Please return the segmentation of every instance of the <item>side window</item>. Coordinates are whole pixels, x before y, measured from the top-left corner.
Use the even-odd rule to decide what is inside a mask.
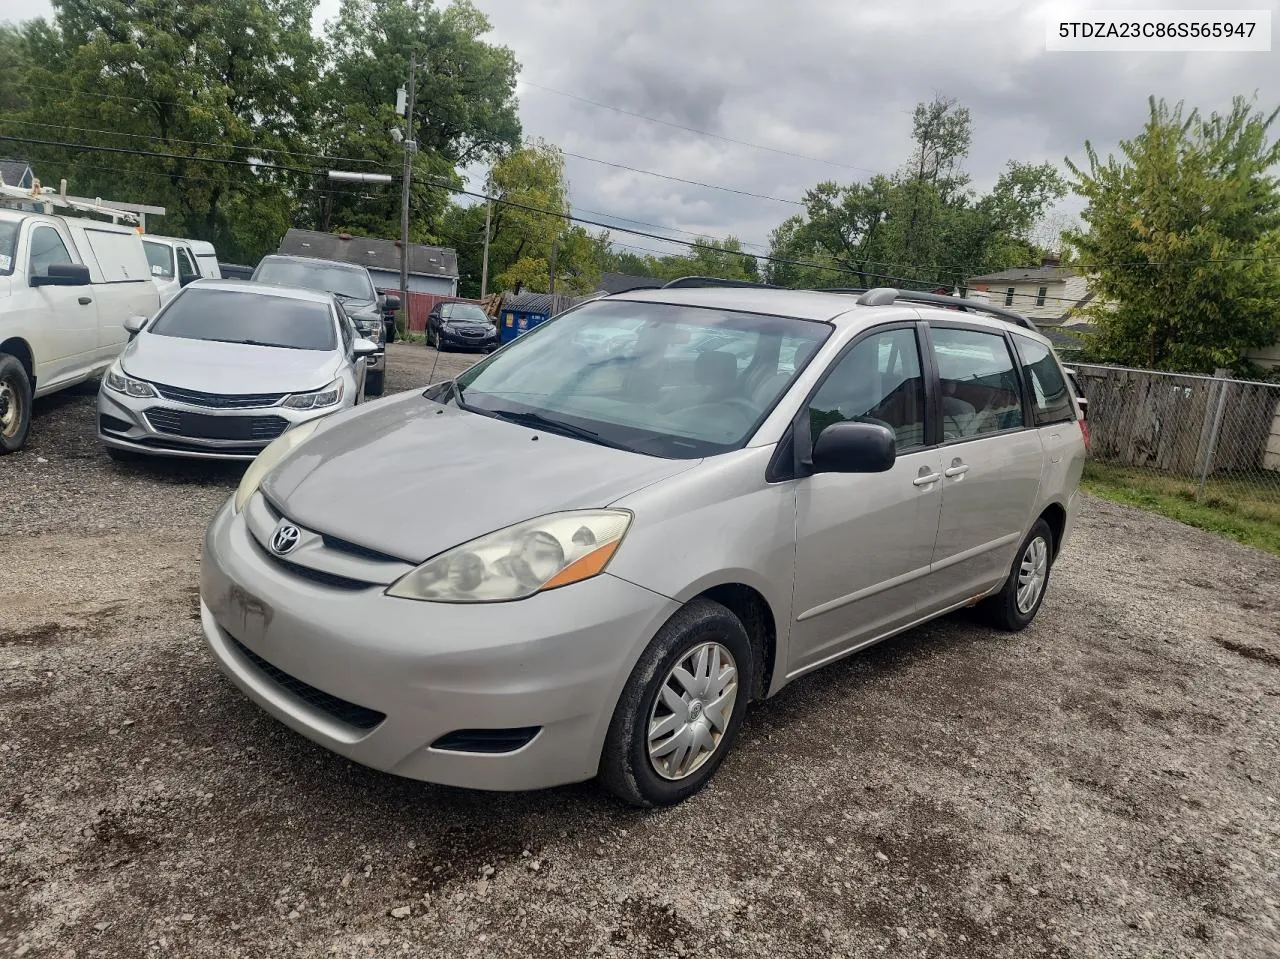
[[[49,266],[57,264],[71,264],[75,262],[70,256],[64,243],[58,232],[49,226],[39,225],[32,230],[30,242],[29,276],[47,276]]]
[[[188,277],[198,278],[200,274],[189,251],[185,248],[179,247],[177,251],[178,255],[179,273],[180,277],[184,279]]]
[[[872,334],[859,342],[837,362],[809,404],[809,417],[814,441],[826,426],[845,421],[871,422],[890,427],[895,433],[898,450],[924,445],[925,439],[925,390],[916,335],[914,329],[895,329]]]
[[[943,440],[953,441],[1024,426],[1018,374],[1003,334],[936,326],[932,331],[942,393]]]
[[[1037,342],[1017,335],[1015,341],[1022,365],[1031,384],[1034,414],[1037,425],[1041,425],[1074,420],[1076,414],[1069,395],[1070,388],[1056,359],[1049,349]]]

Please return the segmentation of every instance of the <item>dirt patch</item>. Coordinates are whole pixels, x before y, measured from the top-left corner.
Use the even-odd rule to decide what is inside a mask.
[[[1212,640],[1220,646],[1225,649],[1246,658],[1274,667],[1280,667],[1280,655],[1262,648],[1228,640],[1224,638],[1215,636]]]
[[[63,627],[56,623],[46,623],[31,627],[18,629],[0,630],[0,646],[41,646],[50,645],[57,641],[63,632]]]

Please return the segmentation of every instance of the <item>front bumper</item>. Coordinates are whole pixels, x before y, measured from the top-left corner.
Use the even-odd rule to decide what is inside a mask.
[[[159,397],[139,398],[126,396],[107,389],[104,383],[98,394],[98,436],[106,446],[141,454],[184,458],[251,461],[275,438],[296,425],[347,408],[347,402],[319,410],[294,410],[278,406],[243,409],[216,409],[179,402]],[[212,430],[192,430],[187,427],[192,419],[219,427]],[[234,438],[211,438],[211,432],[237,433]]]
[[[512,790],[544,788],[594,777],[617,698],[644,646],[679,605],[668,599],[607,574],[518,602],[474,605],[426,603],[387,597],[381,585],[353,589],[315,580],[270,557],[228,502],[208,528],[202,562],[201,615],[206,643],[225,674],[262,708],[304,736],[363,765],[405,777],[467,788]],[[432,748],[442,736],[456,731],[537,728],[535,738],[511,752],[491,753]],[[336,698],[374,718],[354,725],[349,712],[331,707]]]
[[[440,335],[440,341],[442,346],[455,349],[482,350],[492,350],[498,345],[498,335],[496,331],[478,338],[467,336],[457,332],[452,332],[447,326],[442,328]]]
[[[385,365],[386,356],[385,351],[381,350],[371,355],[366,358],[366,372],[380,371],[385,370]]]

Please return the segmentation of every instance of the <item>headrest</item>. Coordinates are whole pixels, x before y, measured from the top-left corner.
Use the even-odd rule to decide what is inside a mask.
[[[738,374],[737,361],[732,354],[721,351],[708,351],[699,354],[695,363],[695,376],[699,385],[721,389],[730,388],[736,384]]]

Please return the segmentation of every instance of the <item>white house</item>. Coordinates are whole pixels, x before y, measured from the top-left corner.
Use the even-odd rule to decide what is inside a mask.
[[[993,305],[1006,306],[1030,318],[1039,325],[1061,325],[1085,321],[1072,316],[1072,310],[1091,301],[1087,277],[1070,268],[1062,267],[1055,256],[1045,256],[1040,267],[1011,269],[971,278],[967,282],[970,298],[985,300]]]

